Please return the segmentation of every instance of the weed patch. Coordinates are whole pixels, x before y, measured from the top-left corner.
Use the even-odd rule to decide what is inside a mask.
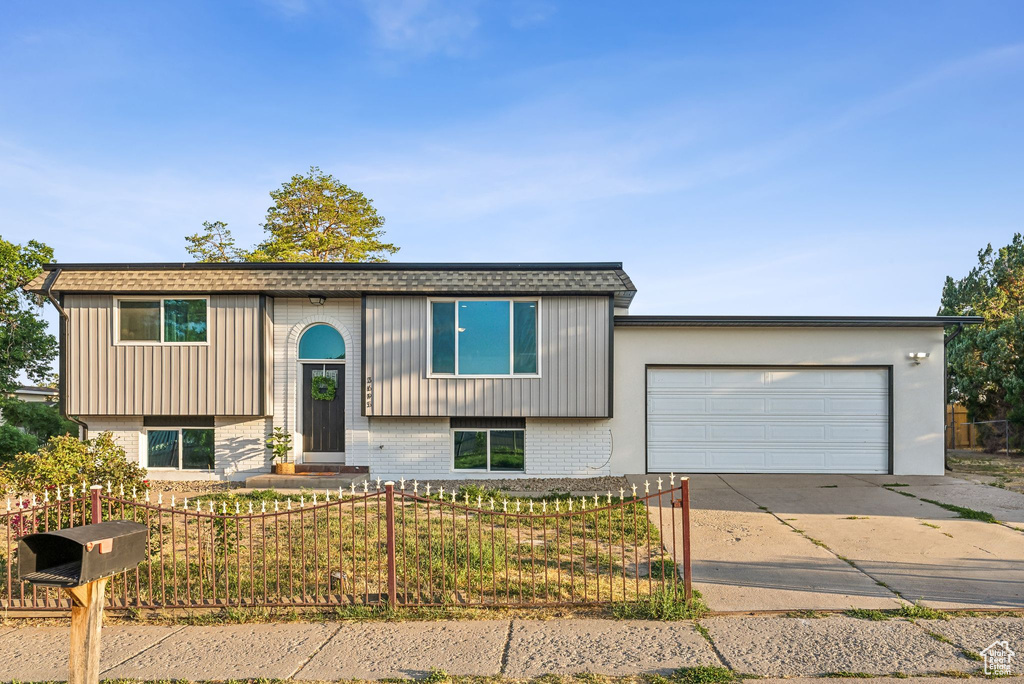
[[[873,609],[864,609],[856,608],[845,611],[844,614],[849,617],[873,621],[886,621],[890,619],[890,615],[881,610]]]
[[[730,670],[726,668],[718,666],[698,666],[677,669],[670,677],[671,681],[681,684],[717,684],[727,682],[732,682],[737,679],[735,674]]]
[[[977,510],[945,503],[936,500],[921,498],[922,501],[932,504],[949,511],[957,513],[960,518],[977,520],[989,523],[996,523],[998,522],[994,516],[987,512]]]
[[[669,588],[656,590],[652,595],[639,598],[638,600],[616,604],[612,610],[614,617],[621,619],[639,619],[668,621],[692,619],[697,619],[707,614],[708,609],[699,592],[694,589],[692,600],[686,601],[683,590],[679,587],[675,589]]]

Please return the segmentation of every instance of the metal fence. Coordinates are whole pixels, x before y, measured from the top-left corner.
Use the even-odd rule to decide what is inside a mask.
[[[71,606],[61,590],[33,587],[17,579],[17,539],[27,534],[113,519],[135,520],[148,526],[148,559],[136,569],[113,577],[107,586],[108,609],[246,606],[521,606],[591,604],[638,600],[664,591],[690,593],[689,480],[672,476],[666,490],[660,477],[653,486],[590,497],[555,496],[540,500],[512,500],[436,490],[405,481],[313,494],[283,501],[271,498],[274,493],[191,502],[171,494],[127,493],[100,487],[61,490],[7,503],[7,511],[0,514],[1,609],[11,611],[67,611]]]

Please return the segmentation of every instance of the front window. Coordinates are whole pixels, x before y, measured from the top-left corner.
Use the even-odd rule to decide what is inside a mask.
[[[143,342],[177,344],[186,343],[207,343],[207,330],[208,308],[206,298],[177,298],[173,299],[124,299],[118,301],[119,340],[123,342]]]
[[[471,470],[495,472],[524,472],[524,430],[492,429],[480,429],[476,430],[453,430],[454,470]]]
[[[183,470],[214,470],[214,429],[174,428],[165,429],[150,429],[146,434],[147,455],[146,466],[150,468],[163,468]]]
[[[483,376],[538,375],[538,346],[537,342],[538,300],[471,300],[431,301],[431,370],[433,374]]]

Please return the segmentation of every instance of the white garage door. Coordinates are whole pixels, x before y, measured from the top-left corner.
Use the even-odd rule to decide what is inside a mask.
[[[698,472],[887,473],[889,420],[888,373],[886,369],[863,368],[648,368],[647,425],[648,471],[690,473]]]

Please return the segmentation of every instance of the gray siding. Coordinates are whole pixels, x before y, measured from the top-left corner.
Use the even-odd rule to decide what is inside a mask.
[[[208,345],[117,345],[114,324],[114,297],[110,295],[66,295],[64,304],[68,313],[67,380],[68,412],[74,415],[211,415],[230,416],[261,415],[263,408],[260,391],[260,336],[265,323],[261,326],[258,295],[211,295],[208,316]],[[265,338],[265,355],[271,342]]]
[[[429,329],[427,297],[368,296],[366,300],[365,359],[372,397],[365,412],[371,416],[463,416],[604,417],[608,416],[610,305],[609,297],[541,297],[540,330],[541,378],[428,378],[427,337]]]

